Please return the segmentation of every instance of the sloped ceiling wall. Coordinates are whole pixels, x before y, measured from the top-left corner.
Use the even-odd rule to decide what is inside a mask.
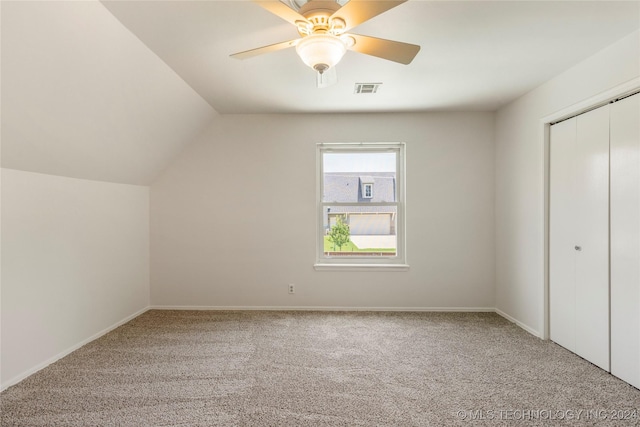
[[[20,2],[2,1],[1,5],[2,167],[85,179],[142,185],[149,185],[156,176],[218,114],[169,67],[132,34],[100,2]]]

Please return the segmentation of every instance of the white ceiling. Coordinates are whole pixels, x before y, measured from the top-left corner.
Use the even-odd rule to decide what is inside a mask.
[[[245,60],[229,58],[232,53],[297,38],[296,28],[250,1],[230,1],[103,1],[104,5],[130,30],[173,69],[219,113],[363,112],[384,111],[494,110],[525,93],[640,27],[640,1],[433,1],[411,0],[356,28],[351,32],[417,44],[423,47],[412,64],[406,66],[349,51],[337,68],[339,83],[329,88],[316,89],[314,72],[301,63],[293,48]],[[380,92],[374,95],[357,95],[353,93],[356,82],[383,82]]]

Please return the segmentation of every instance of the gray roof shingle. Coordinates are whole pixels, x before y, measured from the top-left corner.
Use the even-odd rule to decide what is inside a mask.
[[[396,202],[395,185],[395,173],[391,172],[368,173],[346,172],[324,173],[324,193],[323,201],[328,202],[355,203],[386,202]],[[373,198],[362,198],[362,187],[361,183],[373,183]]]

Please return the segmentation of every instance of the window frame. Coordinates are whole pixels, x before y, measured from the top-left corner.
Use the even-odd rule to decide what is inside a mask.
[[[377,270],[404,271],[409,269],[406,254],[406,144],[402,142],[354,142],[348,143],[333,142],[316,144],[316,260],[314,266],[315,270],[340,270],[363,271]],[[396,255],[392,257],[382,256],[351,256],[347,257],[333,256],[325,256],[324,251],[324,210],[327,205],[361,205],[357,203],[340,203],[333,201],[323,201],[324,185],[323,153],[365,153],[368,152],[396,152],[396,200],[392,202],[379,202],[374,205],[396,207]]]

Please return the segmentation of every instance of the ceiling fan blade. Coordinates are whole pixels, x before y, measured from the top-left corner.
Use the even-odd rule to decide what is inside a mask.
[[[389,10],[403,3],[408,0],[351,0],[334,13],[331,18],[340,18],[345,21],[346,25],[345,31],[346,31],[371,19],[376,16]]]
[[[318,88],[325,88],[333,85],[337,83],[338,80],[337,77],[336,67],[332,67],[322,73],[317,72],[317,78],[316,82]]]
[[[252,1],[265,9],[281,18],[290,23],[297,26],[296,21],[308,22],[306,18],[280,1],[274,1],[254,0]]]
[[[352,34],[347,35],[354,38],[355,44],[349,48],[351,50],[407,65],[411,62],[420,50],[420,46],[401,42],[367,36]]]
[[[301,39],[296,39],[288,41],[274,44],[253,49],[241,52],[236,53],[229,56],[238,59],[245,59],[253,57],[259,55],[276,51],[295,46]]]

